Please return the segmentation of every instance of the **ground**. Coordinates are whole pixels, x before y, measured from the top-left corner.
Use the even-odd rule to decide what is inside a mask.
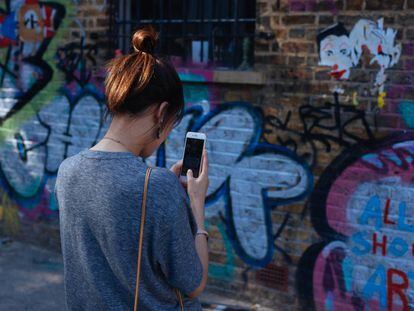
[[[63,267],[61,255],[35,246],[0,237],[0,311],[18,311],[22,310],[29,311],[49,311],[64,310]],[[243,310],[265,310],[257,306],[252,306],[247,303],[233,300],[210,293],[206,292],[201,298],[203,305],[203,310],[207,311],[212,310],[242,311]]]

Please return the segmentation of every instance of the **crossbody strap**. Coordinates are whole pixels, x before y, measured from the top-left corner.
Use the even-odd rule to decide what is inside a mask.
[[[139,285],[141,269],[142,248],[144,233],[144,229],[146,214],[146,204],[148,188],[149,179],[152,168],[148,167],[146,171],[143,196],[142,198],[140,227],[139,240],[138,250],[137,263],[136,286],[135,292],[134,311],[137,311],[138,304],[139,290]]]

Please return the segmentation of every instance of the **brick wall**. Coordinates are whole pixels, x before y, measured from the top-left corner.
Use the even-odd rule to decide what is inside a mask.
[[[412,160],[411,107],[414,95],[413,40],[414,3],[410,1],[283,1],[258,1],[259,11],[257,26],[262,31],[275,33],[274,40],[258,40],[255,48],[257,67],[268,72],[269,79],[263,101],[268,118],[265,126],[270,130],[263,136],[267,142],[285,146],[307,162],[314,177],[313,193],[298,205],[283,205],[283,211],[290,217],[275,244],[281,245],[290,257],[290,262],[277,248],[271,264],[289,269],[289,283],[287,292],[275,291],[268,296],[275,303],[291,303],[301,309],[314,308],[318,310],[376,310],[380,309],[407,310],[412,308],[413,291],[412,268]],[[325,34],[321,37],[319,54],[317,36],[321,32]],[[341,76],[330,72],[346,70]],[[275,220],[272,225],[281,224],[280,220]],[[381,72],[381,64],[384,69],[385,78]],[[343,22],[342,26],[330,27]],[[396,31],[394,41],[392,31]]]
[[[211,178],[206,214],[211,240],[210,289],[276,309],[359,310],[377,309],[408,310],[413,298],[413,248],[412,185],[414,90],[414,2],[410,0],[380,1],[257,0],[257,38],[255,44],[255,65],[252,70],[241,72],[177,68],[185,86],[187,113],[181,124],[170,136],[163,152],[148,159],[148,163],[169,166],[181,156],[184,132],[189,129],[207,132]],[[42,37],[20,26],[23,45],[9,33],[0,43],[1,62],[10,70],[2,71],[0,144],[1,164],[0,227],[3,233],[58,248],[58,212],[52,193],[57,167],[64,158],[92,145],[105,131],[107,124],[101,122],[104,102],[102,65],[108,53],[105,33],[108,26],[106,1],[56,1],[29,8],[12,0],[9,8],[3,7],[2,17],[30,9],[44,22]]]

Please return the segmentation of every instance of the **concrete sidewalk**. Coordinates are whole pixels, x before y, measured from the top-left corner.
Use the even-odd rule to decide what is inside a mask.
[[[11,311],[18,310],[49,311],[64,310],[63,267],[62,259],[61,255],[32,245],[25,244],[0,237],[0,311]],[[245,303],[240,302],[206,292],[201,298],[203,305],[203,310],[225,310],[229,311],[244,310],[264,310]]]

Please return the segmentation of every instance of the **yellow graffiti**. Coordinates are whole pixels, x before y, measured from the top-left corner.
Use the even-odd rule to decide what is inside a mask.
[[[20,230],[20,224],[17,206],[11,201],[7,194],[3,193],[1,197],[0,204],[0,221],[2,233],[9,236],[14,236],[18,234]]]
[[[358,98],[357,94],[358,96],[357,92],[353,92],[352,97],[352,102],[354,106],[358,106],[359,104]]]
[[[386,96],[386,92],[380,92],[378,96],[378,106],[381,110],[385,105],[385,101],[384,99]]]

